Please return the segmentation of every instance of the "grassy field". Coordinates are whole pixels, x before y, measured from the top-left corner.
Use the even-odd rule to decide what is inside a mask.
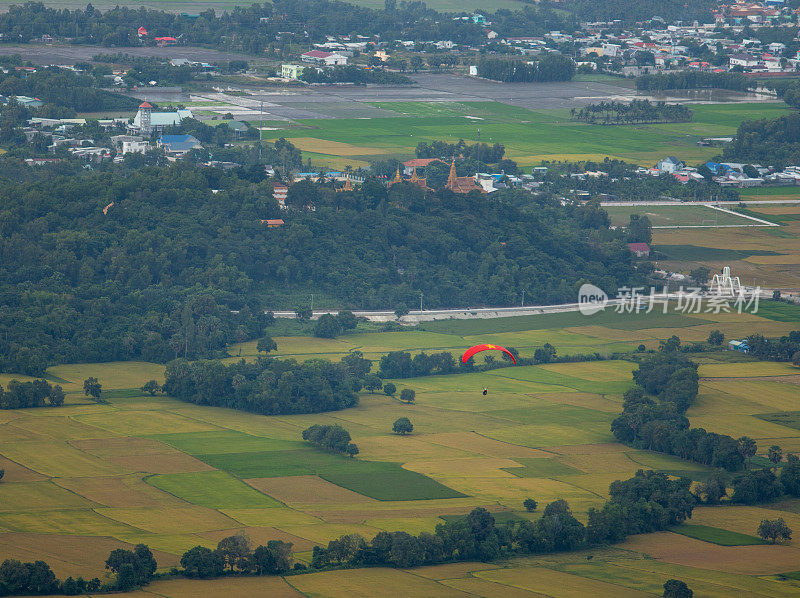
[[[689,163],[708,159],[717,153],[716,149],[697,147],[696,141],[705,136],[733,134],[741,120],[774,117],[783,114],[789,109],[779,104],[725,104],[692,106],[695,113],[692,124],[676,124],[609,127],[581,123],[571,120],[568,110],[532,110],[495,102],[376,102],[376,107],[397,112],[404,118],[300,120],[301,124],[313,129],[265,131],[265,138],[300,138],[303,149],[316,155],[361,160],[370,158],[411,157],[417,142],[437,140],[502,143],[508,156],[527,167],[545,160],[566,159],[602,159],[609,156],[648,165],[654,164],[665,155],[677,155]]]
[[[635,206],[628,207],[620,206],[608,206],[604,208],[610,217],[612,226],[627,226],[631,214],[636,214],[647,217],[655,228],[682,226],[750,226],[758,223],[742,216],[719,211],[710,207],[687,204],[678,204],[676,205]]]
[[[146,363],[62,366],[49,372],[70,390],[66,407],[0,412],[0,466],[7,470],[0,488],[0,545],[5,555],[26,559],[41,555],[61,575],[105,576],[102,565],[109,549],[143,541],[153,547],[162,566],[173,567],[182,552],[195,545],[213,546],[221,538],[240,529],[261,543],[273,538],[293,542],[302,561],[314,545],[351,532],[369,537],[382,530],[432,531],[440,517],[460,517],[476,506],[485,506],[503,520],[527,517],[521,501],[530,495],[541,504],[564,497],[580,519],[605,499],[609,483],[643,468],[704,480],[711,470],[667,456],[614,444],[609,428],[629,384],[633,363],[619,360],[508,368],[482,373],[395,380],[398,387],[417,390],[416,405],[406,405],[384,395],[363,394],[358,407],[335,413],[265,417],[183,403],[161,396],[144,396],[134,389],[147,379],[163,375],[163,366]],[[718,508],[701,510],[695,519],[671,533],[630,539],[624,549],[593,550],[591,563],[583,553],[514,560],[504,564],[458,564],[409,572],[381,569],[325,573],[264,580],[263,595],[366,595],[382,580],[419,595],[444,596],[546,593],[550,595],[648,595],[677,572],[701,595],[721,595],[734,589],[781,597],[799,589],[792,581],[754,577],[797,571],[793,546],[758,546],[752,535],[767,509]],[[329,357],[357,349],[376,359],[388,350],[459,350],[481,340],[517,346],[525,354],[550,341],[562,352],[579,348],[601,352],[619,344],[652,346],[672,334],[703,337],[711,325],[733,335],[746,326],[754,333],[797,329],[796,311],[771,303],[764,317],[669,313],[632,316],[612,312],[589,318],[574,314],[433,322],[421,330],[386,333],[354,333],[334,340],[278,336],[279,354]],[[770,444],[800,451],[796,401],[796,368],[782,364],[731,361],[728,352],[702,356],[700,397],[687,416],[709,430],[755,437],[761,456]],[[325,453],[303,444],[299,432],[314,423],[337,423],[347,428],[362,451],[355,460]],[[159,581],[140,595],[197,596],[197,583],[187,580]],[[248,579],[209,581],[202,595],[257,594]],[[80,396],[81,380],[95,373],[101,377],[109,404],[92,404]],[[413,420],[414,432],[405,438],[391,434],[392,421],[403,415]],[[779,512],[791,525],[800,521],[792,503]],[[242,355],[251,359],[256,351],[246,343]],[[715,576],[718,571],[731,576],[724,585]],[[746,559],[728,551],[750,550]]]

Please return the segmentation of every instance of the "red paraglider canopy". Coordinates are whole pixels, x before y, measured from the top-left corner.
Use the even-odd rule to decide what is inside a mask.
[[[489,350],[496,350],[504,352],[511,358],[512,362],[516,365],[515,357],[509,350],[499,345],[485,344],[481,344],[469,348],[462,356],[462,362],[465,363],[477,353]]]

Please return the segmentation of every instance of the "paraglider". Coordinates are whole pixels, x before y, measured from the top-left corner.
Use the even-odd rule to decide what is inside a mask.
[[[516,365],[516,361],[512,352],[502,346],[489,344],[481,344],[472,347],[466,350],[461,359],[463,363],[465,363],[476,354],[488,350],[497,350],[506,353],[510,358],[512,362]]]

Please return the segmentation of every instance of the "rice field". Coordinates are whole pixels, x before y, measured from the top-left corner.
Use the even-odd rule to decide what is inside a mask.
[[[293,542],[299,559],[307,559],[313,546],[350,532],[370,537],[381,530],[432,531],[441,516],[458,517],[481,505],[503,518],[526,517],[521,501],[531,496],[542,504],[564,497],[581,520],[606,498],[609,483],[646,468],[704,480],[710,470],[675,458],[616,444],[609,425],[621,408],[622,394],[631,384],[632,362],[613,360],[497,369],[489,372],[394,380],[396,386],[416,390],[416,405],[407,405],[382,394],[362,394],[359,406],[341,412],[268,417],[182,403],[164,396],[147,397],[134,390],[148,379],[163,376],[163,368],[154,364],[74,365],[51,370],[70,390],[66,407],[0,412],[0,466],[7,472],[0,485],[0,548],[4,554],[47,559],[59,575],[105,576],[103,562],[109,549],[143,541],[155,549],[160,566],[173,567],[182,552],[196,545],[213,547],[219,539],[242,529],[261,544],[273,538]],[[677,571],[701,595],[722,595],[731,588],[781,597],[799,589],[791,580],[765,582],[761,576],[798,570],[794,546],[759,546],[752,542],[759,519],[777,516],[775,509],[699,508],[687,527],[668,533],[631,538],[621,550],[593,551],[594,561],[577,554],[512,560],[501,567],[490,564],[459,564],[409,572],[385,569],[352,570],[266,579],[256,590],[251,579],[227,579],[209,582],[174,580],[155,583],[138,595],[189,596],[204,582],[203,596],[244,592],[248,595],[325,596],[368,595],[378,582],[409,595],[449,596],[484,595],[650,595]],[[423,330],[345,335],[333,341],[303,337],[277,337],[280,354],[328,357],[356,349],[376,358],[390,350],[459,351],[480,341],[516,345],[525,356],[547,341],[562,349],[584,347],[594,352],[617,343],[654,345],[670,335],[706,337],[709,326],[727,333],[788,331],[798,327],[791,313],[779,309],[761,316],[725,317],[676,313],[627,316],[611,313],[595,319],[573,314],[428,323]],[[730,361],[728,352],[701,356],[701,395],[687,415],[692,423],[708,430],[755,437],[762,455],[770,444],[800,449],[796,369],[784,364]],[[346,427],[361,451],[355,460],[322,452],[302,443],[300,431],[315,423],[335,423]],[[95,404],[81,399],[81,380],[101,372],[109,404]],[[413,420],[414,433],[403,437],[391,433],[392,422],[403,415]],[[780,514],[792,525],[800,526],[790,504]],[[731,576],[727,586],[714,576],[718,572]]]

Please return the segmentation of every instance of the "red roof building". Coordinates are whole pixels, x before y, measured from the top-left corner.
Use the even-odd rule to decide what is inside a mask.
[[[283,225],[284,221],[281,219],[268,219],[266,220],[260,220],[261,224],[265,224],[270,228],[278,227]]]
[[[139,109],[151,109],[154,107],[146,101],[143,102],[143,103],[139,105]]]
[[[137,33],[139,37],[147,36],[149,34],[144,26],[138,28]]]
[[[650,246],[646,243],[628,243],[629,250],[637,257],[649,257],[650,253]]]

